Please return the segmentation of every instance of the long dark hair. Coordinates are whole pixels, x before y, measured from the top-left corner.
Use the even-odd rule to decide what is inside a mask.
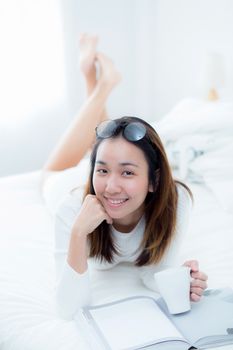
[[[145,230],[141,244],[142,251],[135,262],[135,266],[142,266],[157,263],[161,260],[173,238],[175,234],[176,224],[178,195],[177,188],[177,184],[182,185],[188,192],[192,199],[192,194],[189,188],[181,182],[173,179],[170,167],[165,150],[159,136],[152,126],[140,118],[134,117],[123,117],[114,120],[118,125],[111,139],[122,135],[122,131],[127,124],[134,122],[140,122],[146,127],[146,136],[135,142],[129,141],[142,150],[147,161],[149,169],[149,184],[153,187],[153,192],[148,192],[145,201],[145,217],[146,223]],[[119,254],[115,246],[109,225],[104,221],[90,234],[88,235],[88,239],[90,250],[89,256],[105,260],[112,263],[114,254]],[[92,150],[90,161],[90,172],[84,195],[84,199],[87,194],[96,194],[92,182],[97,153],[99,146],[103,140],[97,138]]]

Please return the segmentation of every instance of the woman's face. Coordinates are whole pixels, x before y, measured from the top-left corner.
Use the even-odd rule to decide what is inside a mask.
[[[144,202],[149,190],[148,171],[148,165],[142,150],[121,137],[110,139],[103,140],[98,149],[93,176],[93,185],[97,197],[101,202],[109,216],[113,219],[113,224],[115,228],[123,232],[131,230],[138,222],[144,211]]]

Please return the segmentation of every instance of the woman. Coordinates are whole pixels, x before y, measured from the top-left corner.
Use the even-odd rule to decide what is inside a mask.
[[[84,35],[80,38],[81,60],[81,67],[86,78],[88,98],[79,114],[49,160],[45,168],[51,171],[64,169],[76,165],[81,159],[93,142],[93,134],[96,127],[96,140],[92,149],[90,172],[82,204],[75,193],[71,193],[58,211],[56,218],[56,263],[58,280],[57,293],[57,302],[61,316],[70,319],[80,307],[87,305],[91,301],[88,263],[92,263],[96,268],[107,269],[121,262],[131,262],[136,265],[143,281],[149,288],[156,290],[153,273],[168,266],[177,265],[177,253],[186,230],[191,202],[191,193],[185,185],[173,179],[164,148],[156,131],[144,120],[134,117],[124,117],[113,120],[106,120],[104,105],[112,89],[119,80],[119,74],[110,60],[102,54],[96,54],[97,38]],[[198,301],[206,287],[207,276],[199,270],[197,261],[189,261],[184,264],[190,266],[192,279],[190,290],[191,300]],[[99,63],[100,75],[96,81],[95,59]]]

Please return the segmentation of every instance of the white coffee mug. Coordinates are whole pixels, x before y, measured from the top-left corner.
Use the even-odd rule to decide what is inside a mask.
[[[157,286],[159,292],[165,301],[169,311],[172,314],[177,314],[189,311],[191,309],[190,296],[190,279],[191,281],[190,272],[191,268],[184,266],[180,266],[182,267],[171,268],[155,273],[154,276]]]

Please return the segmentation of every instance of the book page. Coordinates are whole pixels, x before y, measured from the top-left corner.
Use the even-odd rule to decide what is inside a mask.
[[[182,330],[182,332],[191,344],[199,346],[203,344],[211,344],[217,343],[217,338],[220,342],[223,338],[227,342],[230,337],[226,337],[228,336],[227,330],[233,327],[233,293],[231,290],[232,301],[230,298],[230,293],[228,297],[219,296],[206,296],[202,297],[202,300],[197,303],[193,303],[192,306],[191,312],[179,315],[171,315],[169,316],[176,326],[177,328]]]
[[[110,304],[98,308],[90,309],[89,312],[91,316],[95,323],[95,328],[97,328],[101,335],[113,350],[121,350],[157,342],[164,340],[174,339],[184,340],[181,334],[163,313],[152,298],[142,297],[138,297]]]

